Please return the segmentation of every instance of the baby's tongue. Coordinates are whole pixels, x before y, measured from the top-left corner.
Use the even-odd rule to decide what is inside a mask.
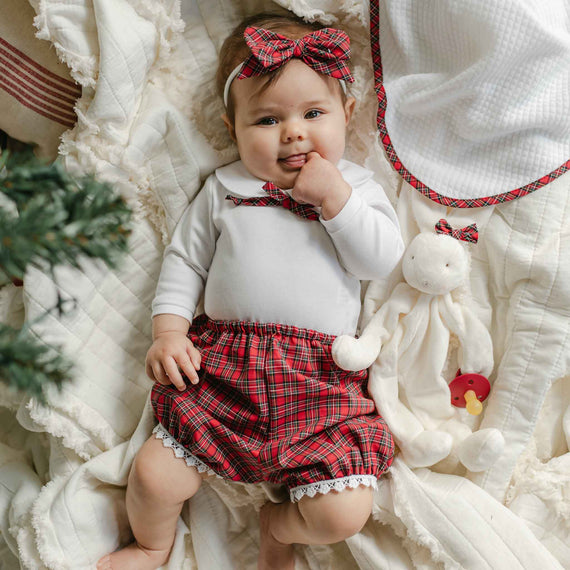
[[[301,154],[292,155],[281,160],[290,167],[298,168],[302,167],[306,162],[306,154]]]

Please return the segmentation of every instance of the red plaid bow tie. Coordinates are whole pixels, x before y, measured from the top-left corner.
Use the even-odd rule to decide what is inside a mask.
[[[330,76],[337,79],[341,79],[353,83],[354,79],[346,63],[350,56],[350,40],[345,32],[331,28],[325,28],[306,35],[298,40],[293,40],[279,34],[263,28],[247,27],[244,33],[245,40],[252,53],[246,60],[237,78],[241,79],[261,75],[276,70],[293,58],[299,58],[316,71]]]
[[[313,208],[306,204],[301,204],[290,197],[271,182],[267,182],[262,188],[269,194],[265,197],[251,198],[242,199],[227,194],[226,199],[232,200],[234,204],[238,205],[255,206],[281,206],[290,210],[298,216],[311,220],[317,220],[320,216]]]
[[[476,223],[470,225],[460,229],[453,229],[451,225],[444,219],[440,219],[435,226],[436,233],[440,234],[449,235],[449,236],[459,240],[473,243],[477,243],[478,239],[478,231]]]

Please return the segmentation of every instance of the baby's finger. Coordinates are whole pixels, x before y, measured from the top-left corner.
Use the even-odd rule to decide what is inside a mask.
[[[152,368],[154,379],[158,383],[166,385],[171,383],[161,364],[157,361],[152,364]]]
[[[165,360],[163,365],[171,383],[180,391],[187,389],[185,383],[178,369],[176,361],[171,357],[167,357]]]
[[[194,366],[195,370],[199,370],[200,369],[201,361],[201,355],[199,351],[195,348],[196,347],[192,344],[188,346],[187,351],[188,356],[189,356],[193,366]]]
[[[316,158],[321,158],[321,155],[316,151],[311,151],[306,155],[307,161],[309,161]]]
[[[192,384],[198,384],[199,378],[196,372],[195,368],[188,355],[184,354],[179,358],[177,359],[178,365]]]
[[[158,379],[156,379],[151,365],[150,362],[147,361],[145,364],[145,371],[147,375],[152,381],[156,381]]]

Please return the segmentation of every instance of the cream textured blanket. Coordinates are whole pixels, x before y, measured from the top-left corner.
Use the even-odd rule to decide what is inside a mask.
[[[77,360],[78,378],[44,408],[2,389],[0,413],[0,567],[8,569],[90,569],[101,555],[130,539],[124,506],[124,485],[133,456],[154,427],[148,400],[150,382],[144,374],[144,358],[151,339],[150,309],[164,245],[180,214],[212,169],[236,159],[236,152],[219,119],[223,106],[214,93],[213,76],[220,42],[243,16],[266,8],[286,9],[327,24],[340,23],[351,35],[358,105],[350,131],[347,158],[371,168],[396,206],[407,241],[443,216],[456,228],[477,221],[482,237],[472,256],[471,286],[478,313],[492,334],[495,360],[494,385],[481,425],[502,430],[507,450],[490,470],[476,474],[438,468],[411,470],[399,457],[379,486],[372,518],[362,532],[341,545],[299,548],[298,568],[345,570],[352,568],[387,570],[421,568],[561,569],[570,567],[570,313],[570,179],[568,173],[523,198],[489,208],[453,210],[428,200],[400,178],[386,159],[376,130],[376,98],[370,46],[370,4],[364,0],[240,0],[29,0],[37,14],[36,23],[40,38],[50,41],[84,91],[77,105],[78,124],[64,135],[59,152],[68,167],[79,172],[93,171],[116,185],[138,212],[130,251],[119,271],[112,273],[97,264],[86,264],[83,273],[62,267],[57,276],[66,294],[78,299],[78,310],[61,320],[50,317],[34,327],[36,336],[45,342],[60,344]],[[254,486],[230,485],[212,478],[183,512],[168,569],[253,569],[257,553],[257,508],[276,490]],[[36,316],[54,303],[54,283],[35,270],[26,277],[23,295],[11,287],[0,290],[0,318],[13,323]],[[423,44],[399,26],[403,15],[387,0],[379,5],[394,17],[383,21],[387,51],[393,39],[421,52]],[[384,283],[370,283],[366,293],[363,317],[367,321],[401,277],[396,274]],[[568,18],[555,32],[562,46],[569,43]],[[470,31],[486,15],[473,10]],[[502,25],[516,27],[521,20],[501,19]],[[555,4],[568,13],[568,4],[561,0]],[[514,1],[493,6],[516,8]],[[410,138],[394,140],[405,148]],[[476,171],[468,186],[478,186]],[[462,0],[466,8],[478,2]]]

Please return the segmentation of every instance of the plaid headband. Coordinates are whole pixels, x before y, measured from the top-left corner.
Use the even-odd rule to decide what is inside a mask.
[[[230,85],[236,77],[240,79],[262,75],[276,70],[293,58],[298,58],[317,72],[328,75],[341,81],[341,85],[346,89],[344,81],[355,82],[346,63],[350,57],[350,40],[345,32],[332,28],[325,28],[308,34],[297,40],[293,40],[279,34],[263,28],[247,27],[244,33],[245,40],[252,54],[241,64],[236,67],[227,79],[224,91],[224,104],[227,106]]]

